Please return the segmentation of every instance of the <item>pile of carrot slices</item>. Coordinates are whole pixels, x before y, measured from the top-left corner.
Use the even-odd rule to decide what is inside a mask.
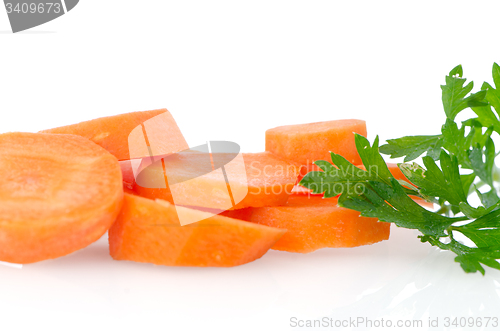
[[[219,152],[190,149],[170,112],[166,108],[107,117],[35,133],[0,133],[0,261],[15,263],[30,263],[64,256],[87,246],[108,232],[110,254],[114,260],[125,260],[171,266],[232,267],[253,261],[264,255],[269,249],[305,253],[328,247],[351,247],[372,244],[389,238],[390,224],[362,216],[357,212],[339,207],[335,198],[325,199],[296,184],[309,171],[318,169],[312,163],[317,160],[330,160],[329,151],[340,154],[354,164],[362,164],[354,144],[354,132],[366,136],[366,123],[360,120],[342,120],[277,127],[266,132],[266,151],[259,153]],[[391,166],[391,172],[398,178],[405,178],[396,166]]]

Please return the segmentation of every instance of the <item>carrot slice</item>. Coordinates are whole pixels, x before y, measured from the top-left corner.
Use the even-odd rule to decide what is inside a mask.
[[[274,245],[273,249],[292,252],[308,253],[321,248],[332,247],[351,247],[372,244],[389,238],[390,223],[379,222],[376,218],[361,217],[359,212],[337,206],[337,199],[333,198],[324,199],[321,197],[291,194],[285,206],[281,206],[254,208],[251,218],[251,222],[288,230],[278,242]]]
[[[202,211],[213,214],[214,215],[219,215],[228,217],[240,220],[249,221],[250,221],[251,216],[253,209],[252,207],[238,209],[228,210],[223,210],[211,208],[191,206],[182,206],[192,209],[194,209]]]
[[[127,160],[133,158],[139,158],[154,155],[163,155],[183,150],[189,148],[174,119],[167,109],[155,110],[129,113],[95,119],[75,124],[42,131],[44,133],[72,134],[83,136],[99,145],[107,150],[119,160]]]
[[[298,176],[300,167],[284,160],[268,152],[262,153],[250,153],[238,154],[243,157],[238,161],[232,153],[184,153],[174,154],[154,163],[139,174],[134,190],[140,196],[152,199],[162,199],[178,205],[203,207],[224,210],[285,204]],[[217,164],[225,164],[224,169],[211,169],[210,158]],[[152,187],[161,182],[164,188]]]
[[[120,166],[122,174],[124,190],[129,190],[130,192],[128,193],[131,193],[135,184],[135,176],[133,166],[134,161],[138,161],[136,160],[125,160],[123,161],[119,161]],[[140,161],[137,162],[140,164]]]
[[[125,194],[124,205],[120,215],[109,231],[110,255],[117,260],[126,260],[171,266],[228,267],[244,264],[259,258],[282,237],[285,230],[277,229],[217,215],[213,216],[204,212],[179,206],[175,206],[165,201],[155,201],[131,195]],[[206,219],[184,226],[179,225],[179,217],[181,213],[184,218]]]
[[[253,210],[253,208],[247,207],[249,208],[245,208],[230,210],[222,211],[219,215],[237,219],[245,221],[250,221]]]
[[[119,212],[123,198],[122,179],[119,164],[115,157],[105,150],[87,139],[78,136],[34,133],[9,133],[0,135],[0,166],[2,173],[0,180],[0,260],[15,263],[30,263],[62,256],[82,248],[99,239],[109,228]]]
[[[349,119],[351,120],[339,120],[277,127],[266,131],[266,150],[274,153],[284,158],[298,163],[302,165],[310,164],[318,160],[330,160],[330,151],[342,155],[349,161],[354,164],[360,164],[361,160],[355,146],[354,137],[354,132],[366,136],[366,122],[362,120]]]

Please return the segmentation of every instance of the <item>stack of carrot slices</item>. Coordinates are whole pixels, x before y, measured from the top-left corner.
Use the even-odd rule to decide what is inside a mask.
[[[296,184],[308,171],[317,170],[312,162],[320,159],[329,160],[331,151],[342,155],[355,164],[362,163],[354,145],[354,132],[366,135],[366,123],[360,120],[343,120],[279,127],[266,131],[266,151],[261,153],[207,153],[191,151],[169,110],[160,109],[107,117],[35,133],[9,133],[0,135],[0,165],[3,175],[0,179],[0,260],[15,263],[29,263],[63,256],[89,245],[109,230],[110,255],[115,259],[174,266],[232,267],[254,261],[271,249],[304,253],[327,247],[349,247],[372,244],[389,238],[390,224],[362,216],[357,212],[339,207],[335,198],[325,199]],[[397,167],[392,165],[391,171],[397,178],[406,180]]]

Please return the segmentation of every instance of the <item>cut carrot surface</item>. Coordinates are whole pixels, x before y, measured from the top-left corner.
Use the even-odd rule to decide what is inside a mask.
[[[174,119],[167,109],[155,110],[129,113],[95,119],[75,124],[42,131],[44,133],[72,134],[82,136],[94,142],[107,150],[119,160],[127,160],[133,158],[139,158],[154,155],[158,155],[169,154],[189,148]]]
[[[335,198],[323,199],[323,197],[291,194],[285,206],[279,206],[254,208],[250,221],[255,223],[288,230],[278,242],[274,245],[273,249],[292,252],[308,253],[321,248],[332,247],[351,247],[372,244],[389,238],[390,223],[378,222],[376,218],[361,217],[359,212],[339,207]]]
[[[266,133],[266,151],[269,151],[284,158],[303,165],[310,164],[318,160],[331,160],[329,151],[342,155],[350,162],[356,164],[360,164],[361,160],[355,146],[354,137],[354,132],[366,136],[367,133],[365,121],[352,119],[350,120],[341,120],[304,124],[283,126],[267,130]]]
[[[137,178],[137,182],[134,188],[138,195],[152,199],[162,199],[178,205],[204,207],[224,210],[285,204],[288,197],[296,181],[300,167],[284,160],[268,152],[262,153],[253,153],[235,155],[227,153],[187,153],[175,154],[156,162],[142,171]],[[162,184],[164,188],[158,188],[158,183]],[[221,165],[212,169],[213,164]],[[205,160],[211,157],[212,163]]]
[[[315,164],[309,163],[311,164],[307,164],[303,165],[300,171],[299,175],[297,179],[297,183],[299,183],[306,174],[312,171],[321,171],[321,169],[317,166]],[[330,159],[327,161],[331,163]]]
[[[131,160],[127,160],[125,161],[121,161],[119,162],[122,174],[124,188],[126,188],[132,191],[135,184],[135,178]]]
[[[171,266],[228,267],[244,264],[259,258],[282,237],[285,230],[277,229],[217,215],[185,226],[179,224],[179,215],[188,218],[200,219],[210,215],[201,211],[173,205],[165,201],[155,201],[136,196],[125,194],[124,205],[118,218],[109,231],[110,255],[117,260],[127,260]]]
[[[0,135],[0,168],[3,172],[0,181],[0,260],[15,263],[30,263],[63,256],[82,248],[99,239],[108,229],[114,221],[121,207],[123,197],[122,178],[119,164],[115,157],[102,148],[85,138],[72,135],[32,133],[8,133]]]
[[[245,208],[230,210],[224,211],[219,214],[219,215],[237,219],[246,221],[250,221],[253,210],[253,208],[247,207],[249,208]]]
[[[219,215],[228,217],[240,220],[249,221],[250,221],[251,216],[253,209],[252,207],[238,209],[228,210],[223,210],[210,208],[191,206],[182,206],[187,208],[194,209],[202,211],[216,215]]]

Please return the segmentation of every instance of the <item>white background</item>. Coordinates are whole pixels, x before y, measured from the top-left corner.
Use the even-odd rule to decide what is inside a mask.
[[[172,112],[191,147],[209,140],[223,139],[238,142],[246,153],[264,150],[264,130],[280,125],[346,118],[367,119],[370,140],[378,134],[383,140],[404,135],[438,133],[444,118],[440,97],[445,74],[457,64],[464,65],[465,76],[474,79],[478,88],[484,79],[491,81],[491,63],[500,60],[500,43],[498,39],[499,1],[178,1],[81,1],[72,11],[58,19],[23,33],[11,34],[5,9],[0,8],[0,132],[40,130],[113,114],[166,107]],[[272,251],[256,262],[232,269],[173,268],[114,261],[107,254],[106,238],[69,256],[16,269],[0,265],[0,329],[7,330],[290,330],[290,317],[313,319],[325,316],[337,319],[362,317],[423,320],[425,331],[429,316],[443,325],[445,317],[500,317],[500,272],[488,268],[486,276],[464,274],[451,255],[419,242],[414,231],[392,228],[391,240],[371,246],[352,249],[326,249],[305,255]]]

